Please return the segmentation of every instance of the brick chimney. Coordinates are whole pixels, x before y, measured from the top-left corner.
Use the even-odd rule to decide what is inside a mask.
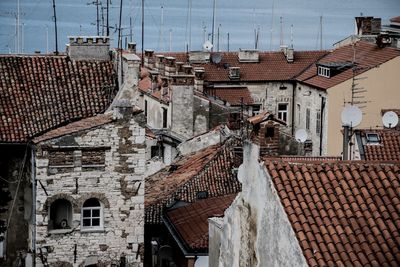
[[[109,37],[101,36],[69,36],[69,43],[67,44],[66,51],[71,60],[86,60],[107,61],[111,60],[110,53],[110,41]]]
[[[194,80],[194,86],[195,90],[200,91],[198,92],[203,92],[203,88],[204,82],[205,71],[204,67],[196,67],[198,68],[194,68],[195,79]]]
[[[183,72],[183,74],[188,75],[192,75],[192,73],[193,67],[190,65],[184,65],[182,66]]]
[[[160,75],[164,75],[164,63],[165,59],[164,55],[156,55],[155,58],[155,68],[159,71]]]
[[[152,50],[145,50],[144,61],[144,67],[152,69],[153,67],[154,69],[154,51]]]
[[[280,125],[272,120],[264,122],[254,125],[253,129],[252,142],[260,146],[260,155],[270,155],[274,156],[279,154],[279,134],[280,128],[279,130]]]
[[[165,60],[165,76],[171,76],[176,74],[176,59],[173,57],[166,57]]]

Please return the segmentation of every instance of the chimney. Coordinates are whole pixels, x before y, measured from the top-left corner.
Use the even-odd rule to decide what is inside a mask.
[[[200,51],[193,51],[189,53],[189,61],[191,64],[196,63],[209,63],[210,61],[210,52]]]
[[[162,77],[161,80],[162,80],[161,85],[161,90],[162,96],[164,96],[169,94],[169,83],[168,78],[164,77]]]
[[[185,65],[185,63],[183,62],[176,62],[176,74],[182,74],[184,73],[183,69],[183,65]]]
[[[288,63],[292,63],[294,60],[294,50],[291,46],[291,48],[287,48],[286,53],[286,59]]]
[[[186,138],[189,138],[193,136],[194,120],[194,106],[193,108],[194,100],[194,75],[175,75],[170,78],[171,102],[171,130],[176,133]]]
[[[158,89],[158,80],[159,72],[155,70],[149,70],[149,72],[151,80],[151,88],[152,92],[153,92]]]
[[[154,57],[153,59],[154,51],[152,50],[145,50],[144,61],[144,65],[146,68],[150,68],[150,69],[154,68]]]
[[[166,57],[165,60],[165,75],[167,76],[171,76],[176,74],[176,59],[173,57]]]
[[[204,79],[205,71],[204,67],[196,67],[198,68],[194,68],[195,79],[194,80],[194,86],[195,90],[200,91],[198,92],[203,92]]]
[[[229,79],[232,80],[240,80],[240,67],[229,67]]]
[[[155,68],[159,71],[160,75],[164,75],[164,55],[156,55],[155,64]]]
[[[242,50],[240,49],[238,54],[239,62],[248,63],[258,63],[259,61],[259,54],[258,50]]]
[[[190,65],[184,65],[182,66],[183,70],[183,74],[190,75],[192,75],[192,71],[193,67]]]
[[[136,43],[134,42],[128,42],[128,50],[130,53],[134,53],[135,55],[136,51]]]
[[[109,37],[101,36],[69,36],[69,42],[66,49],[67,53],[71,60],[89,60],[104,61],[108,61],[111,59],[109,51],[110,49],[110,41]]]

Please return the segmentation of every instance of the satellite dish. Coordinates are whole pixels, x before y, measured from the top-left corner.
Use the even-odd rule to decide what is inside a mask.
[[[213,44],[209,41],[207,40],[203,45],[203,49],[206,51],[211,51],[211,50],[213,46]]]
[[[306,141],[308,137],[308,135],[305,129],[300,129],[296,131],[295,135],[295,139],[300,142],[302,143]]]
[[[387,113],[386,111],[382,118],[383,125],[387,128],[392,128],[396,127],[399,121],[398,115],[394,112],[392,111],[388,111]]]
[[[349,105],[344,108],[341,114],[341,119],[343,127],[344,126],[356,127],[357,126],[361,123],[362,119],[362,112],[357,106]]]
[[[220,63],[222,59],[222,55],[219,53],[214,53],[213,55],[212,53],[211,59],[214,64],[216,64]]]

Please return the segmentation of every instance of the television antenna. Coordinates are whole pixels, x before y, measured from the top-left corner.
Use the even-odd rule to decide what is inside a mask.
[[[352,135],[351,132],[352,128],[357,126],[361,123],[362,119],[362,112],[357,106],[351,105],[347,105],[343,110],[341,114],[341,120],[343,128],[343,160],[348,160],[348,148],[350,136]]]
[[[298,129],[295,134],[295,138],[298,142],[303,143],[307,140],[308,136],[307,131],[304,129]]]
[[[213,47],[213,45],[208,39],[203,45],[203,49],[206,51],[210,52]]]
[[[398,115],[394,112],[392,111],[388,111],[387,113],[386,111],[382,118],[382,121],[385,128],[392,128],[396,127],[399,121]]]

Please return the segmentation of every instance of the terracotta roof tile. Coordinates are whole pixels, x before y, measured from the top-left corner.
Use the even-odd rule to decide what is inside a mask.
[[[362,145],[363,147],[365,160],[395,161],[400,161],[400,130],[392,129],[368,130],[361,129],[356,132],[360,133]],[[364,137],[369,133],[377,133],[381,141],[377,143],[369,143]]]
[[[391,17],[390,22],[399,23],[400,23],[400,16],[397,16],[392,18]]]
[[[72,121],[102,113],[110,104],[117,91],[116,76],[111,62],[77,61],[71,61],[67,56],[27,56],[1,55],[0,60],[0,142],[24,142],[33,137]]]
[[[237,167],[237,156],[232,152],[233,146],[230,139],[224,145],[219,144],[208,147],[195,153],[189,154],[179,158],[171,165],[152,175],[146,178],[145,197],[145,222],[149,224],[161,224],[161,215],[164,208],[178,199],[182,201],[191,202],[195,200],[197,192],[202,191],[207,191],[210,197],[225,195],[240,192],[241,186],[231,168]]]
[[[253,102],[250,92],[247,87],[219,87],[217,88],[211,88],[207,89],[205,93],[210,96],[213,96],[225,101],[226,101],[232,105],[240,105],[243,98],[243,104],[248,105],[252,104]]]
[[[396,204],[400,202],[399,186],[400,176],[400,163],[376,163],[360,161],[316,162],[301,163],[284,161],[277,159],[265,159],[266,166],[276,188],[282,189],[277,191],[309,266],[336,265],[396,266],[399,262],[400,248],[400,207]],[[307,185],[300,191],[293,190],[300,184]],[[289,191],[295,191],[294,199],[289,199],[288,195]],[[367,189],[366,184],[372,185],[371,189]],[[302,206],[299,210],[294,207],[298,205]],[[283,188],[279,184],[286,184]],[[314,197],[309,196],[314,193]]]
[[[96,116],[88,118],[83,119],[66,125],[66,126],[59,127],[33,139],[33,143],[38,143],[47,140],[51,139],[76,132],[89,129],[103,125],[113,121],[112,116],[113,115],[109,115],[101,114]]]
[[[228,195],[199,200],[191,204],[171,210],[167,211],[165,217],[167,222],[173,225],[177,235],[181,241],[189,250],[196,251],[208,251],[208,233],[209,235],[208,226],[208,218],[221,216],[230,205],[236,196],[236,193]]]
[[[400,51],[390,47],[378,48],[376,44],[360,41],[355,44],[357,69],[358,69],[356,73],[358,75],[368,70],[372,67],[378,66],[400,55]],[[352,68],[347,69],[338,74],[337,74],[330,78],[322,77],[317,75],[317,65],[315,63],[295,79],[299,81],[323,89],[328,89],[347,80],[352,78],[353,74]],[[347,45],[334,50],[319,60],[318,63],[325,63],[325,64],[342,62],[351,61],[354,54],[353,45]]]

